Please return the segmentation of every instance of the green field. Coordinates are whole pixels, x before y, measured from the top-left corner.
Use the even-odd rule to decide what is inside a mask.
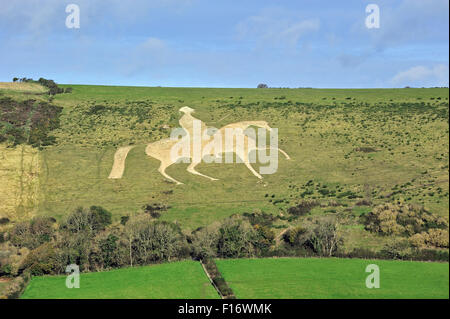
[[[126,299],[189,299],[199,298],[203,299],[220,298],[210,283],[199,263],[192,261],[177,262],[141,267],[120,269],[102,272],[81,274],[80,281],[80,288],[66,288],[65,282],[66,276],[53,276],[33,277],[30,283],[21,298],[30,299],[38,298],[43,299],[107,299],[111,298]]]
[[[350,207],[349,215],[360,216],[371,209],[354,205],[363,197],[375,204],[398,200],[423,205],[433,213],[449,218],[448,145],[448,88],[410,89],[229,89],[195,88],[128,87],[71,85],[73,92],[69,94],[57,94],[52,103],[64,107],[59,128],[52,132],[57,144],[45,147],[37,154],[20,151],[21,146],[2,150],[0,191],[7,195],[0,205],[4,215],[12,220],[23,220],[35,215],[53,216],[60,220],[78,206],[99,205],[112,212],[115,222],[122,216],[142,212],[142,205],[158,203],[171,207],[161,215],[161,220],[176,221],[186,232],[222,219],[234,214],[261,210],[273,214],[285,214],[288,208],[305,199],[316,199],[325,203],[333,199],[343,204],[334,210],[341,212]],[[208,125],[219,128],[227,124],[247,120],[266,120],[271,127],[278,128],[279,144],[293,159],[288,161],[279,155],[278,171],[260,181],[242,164],[199,164],[198,172],[220,179],[213,181],[186,172],[187,164],[173,165],[167,169],[167,174],[185,183],[181,186],[170,183],[157,172],[159,162],[144,153],[146,144],[169,136],[171,128],[179,127],[180,107],[187,105],[195,109],[194,115]],[[347,237],[346,246],[378,247],[384,238],[374,238],[360,227],[351,226],[343,229]],[[128,155],[123,178],[115,180],[108,179],[117,146],[137,145]],[[45,96],[0,88],[0,94],[18,99],[46,99]],[[322,207],[313,210],[312,215],[329,215],[330,208]],[[357,151],[362,147],[370,147],[374,151],[367,152]],[[19,155],[22,159],[13,161]]]
[[[293,298],[398,298],[449,298],[449,263],[438,263],[374,260],[323,258],[279,258],[277,259],[245,259],[217,260],[216,263],[220,271],[237,298]],[[380,288],[367,289],[365,285],[366,277],[370,274],[365,272],[366,266],[373,263],[380,267]]]

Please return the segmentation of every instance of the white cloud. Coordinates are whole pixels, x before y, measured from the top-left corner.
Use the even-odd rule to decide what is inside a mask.
[[[320,23],[319,19],[315,18],[302,19],[282,9],[268,9],[263,11],[258,15],[252,16],[239,23],[236,27],[238,39],[252,41],[264,46],[287,46],[294,47],[298,44],[300,39],[314,33],[320,29]]]
[[[391,79],[391,83],[395,85],[408,85],[431,86],[448,86],[449,69],[448,65],[443,64],[439,64],[432,67],[420,66],[411,67],[410,69],[398,73]]]
[[[375,46],[379,49],[398,46],[408,42],[421,43],[440,42],[448,40],[448,28],[442,29],[438,32],[434,31],[443,26],[448,26],[449,20],[448,16],[449,4],[448,0],[404,0],[395,5],[395,3],[389,0],[380,1],[380,29],[367,29],[363,23],[358,23],[359,28],[370,37],[373,38]]]
[[[4,29],[8,29],[10,34],[14,36],[22,33],[35,36],[47,35],[53,32],[62,32],[66,31],[65,20],[68,14],[65,11],[66,6],[71,3],[77,4],[80,8],[81,22],[82,29],[92,26],[102,25],[108,27],[115,24],[122,23],[126,25],[138,22],[155,13],[156,9],[169,11],[173,13],[179,13],[194,4],[197,0],[135,0],[130,3],[130,1],[116,0],[105,1],[99,0],[29,0],[0,0],[0,27]]]

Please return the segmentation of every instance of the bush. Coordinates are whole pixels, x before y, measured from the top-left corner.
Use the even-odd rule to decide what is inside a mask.
[[[283,240],[292,247],[298,250],[301,250],[303,254],[311,254],[311,253],[322,256],[332,256],[337,252],[343,242],[341,236],[339,235],[337,222],[335,218],[328,218],[318,222],[317,226],[312,230],[302,226],[298,226],[290,229],[283,234]]]
[[[235,298],[234,294],[232,290],[227,284],[225,280],[222,276],[218,269],[216,264],[215,264],[214,260],[210,259],[203,260],[203,264],[211,278],[214,284],[217,288],[222,296],[223,296],[227,299],[233,299]]]
[[[332,257],[331,256],[338,250],[342,243],[342,239],[338,233],[338,225],[336,221],[332,219],[327,219],[318,223],[318,225],[311,234],[308,240],[308,244],[312,247],[314,251],[320,255]]]
[[[286,231],[283,236],[283,240],[291,246],[294,247],[305,247],[311,235],[310,231],[302,226],[297,226]]]
[[[250,257],[254,255],[255,251],[255,247],[254,245],[258,239],[258,235],[255,229],[251,226],[249,222],[238,217],[236,218],[230,218],[223,223],[219,229],[218,238],[218,256],[225,258],[229,258]]]
[[[148,264],[154,262],[170,261],[171,258],[178,258],[186,252],[180,248],[184,247],[185,240],[186,240],[180,229],[176,224],[163,221],[155,221],[145,214],[140,216],[132,217],[126,225],[125,230],[129,247],[129,253],[131,258],[130,263],[135,264]]]
[[[63,108],[41,101],[39,102],[35,100],[16,101],[8,97],[0,99],[0,142],[6,141],[12,145],[23,144],[28,144],[35,147],[49,145],[55,143],[55,138],[48,134],[53,130],[59,127],[59,117]]]
[[[53,226],[54,222],[51,218],[41,217],[37,217],[28,222],[22,222],[15,225],[12,229],[10,233],[10,240],[12,244],[19,248],[24,247],[31,249],[35,248],[46,242],[48,242],[53,238],[54,234],[54,230]]]
[[[19,272],[21,273],[25,270],[29,271],[31,275],[39,276],[47,274],[52,274],[56,273],[56,270],[61,268],[62,266],[58,264],[58,260],[54,246],[50,243],[46,243],[31,251],[27,256],[19,268]]]
[[[126,224],[128,221],[130,217],[128,216],[121,216],[120,224],[122,225],[126,225]]]
[[[212,258],[217,256],[217,251],[219,235],[218,230],[218,226],[214,224],[203,228],[200,228],[193,232],[190,239],[192,247],[193,258],[201,260]]]
[[[269,227],[273,225],[272,224],[277,218],[276,216],[262,212],[255,212],[253,213],[244,213],[243,216],[247,218],[251,225],[256,226],[254,225],[265,226]]]
[[[9,299],[18,299],[24,291],[29,282],[31,278],[31,274],[25,273],[13,279],[6,288],[3,296],[0,296],[0,299],[4,298]]]
[[[427,211],[422,207],[414,206],[410,204],[396,204],[386,203],[373,208],[375,209],[365,216],[365,229],[369,231],[378,233],[382,235],[407,235],[411,236],[418,233],[432,229],[448,229],[448,223],[446,220]],[[414,239],[418,241],[418,236]]]
[[[411,253],[411,247],[408,241],[403,239],[398,239],[400,240],[394,240],[386,244],[380,252],[383,257],[390,259],[408,259],[408,257]]]
[[[412,246],[419,248],[424,248],[430,246],[432,247],[447,248],[449,247],[449,234],[447,230],[437,229],[433,228],[428,230],[427,232],[423,232],[415,234],[409,238],[409,241]]]
[[[111,224],[112,220],[112,214],[103,208],[99,206],[91,206],[87,211],[81,207],[76,208],[75,211],[68,215],[65,222],[61,227],[68,230],[71,232],[76,233],[84,231],[93,232],[97,232],[101,230],[105,229],[105,227]]]
[[[106,229],[104,228],[112,223],[112,215],[110,212],[103,208],[99,206],[91,206],[89,210],[89,212],[91,216],[93,228],[96,230],[101,230]]]
[[[319,205],[319,202],[314,200],[310,200],[308,201],[303,201],[298,204],[298,205],[291,207],[288,209],[288,213],[295,216],[302,216],[308,214],[311,210],[313,208]]]

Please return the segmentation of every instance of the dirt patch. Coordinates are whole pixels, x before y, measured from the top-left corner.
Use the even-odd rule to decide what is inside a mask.
[[[122,178],[123,173],[124,173],[126,157],[127,157],[128,153],[134,146],[128,146],[124,147],[120,147],[116,152],[114,156],[114,163],[112,169],[108,178],[113,179],[118,179]]]

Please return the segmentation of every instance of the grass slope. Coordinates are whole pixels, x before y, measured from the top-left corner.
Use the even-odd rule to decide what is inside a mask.
[[[281,258],[279,259],[246,259],[220,260],[216,261],[219,270],[235,294],[237,298],[290,298],[294,299],[315,298],[449,298],[449,263],[438,263],[374,260],[326,258]],[[379,266],[380,272],[380,289],[368,289],[365,285],[366,277],[370,274],[365,272],[365,267],[370,264],[375,264]]]
[[[102,272],[81,274],[79,290],[75,288],[69,289],[65,286],[66,276],[53,276],[33,277],[30,283],[21,298],[30,299],[38,298],[43,299],[108,299],[112,298],[127,299],[170,299],[199,298],[210,299],[219,297],[207,278],[200,264],[193,261],[176,262],[142,267],[120,269]]]
[[[55,95],[53,103],[64,107],[60,128],[51,133],[57,137],[57,144],[39,151],[39,185],[37,214],[61,218],[78,206],[100,205],[111,211],[117,221],[121,216],[139,212],[144,204],[161,203],[172,207],[160,217],[165,220],[177,221],[183,229],[191,230],[236,213],[250,212],[259,209],[269,213],[277,214],[302,199],[337,200],[351,207],[361,198],[369,197],[374,204],[400,199],[413,203],[423,204],[435,213],[448,217],[448,136],[448,89],[237,89],[130,87],[72,85],[73,93]],[[203,173],[220,179],[214,182],[186,172],[187,164],[172,165],[166,172],[186,184],[178,186],[168,182],[157,172],[158,161],[144,155],[145,144],[169,136],[170,130],[163,126],[178,127],[179,108],[186,105],[196,109],[195,116],[210,125],[217,127],[242,120],[267,120],[271,126],[279,129],[279,146],[291,156],[292,162],[280,156],[277,174],[265,176],[261,183],[243,164],[201,164],[196,168]],[[137,144],[128,156],[124,176],[119,180],[108,179],[116,147]],[[0,88],[0,93],[20,98],[17,92]],[[366,153],[354,150],[366,146],[374,148],[375,152]],[[355,238],[363,235],[359,229],[350,230]],[[9,185],[11,181],[1,179],[0,184]],[[325,214],[325,209],[318,209],[316,214]],[[21,98],[32,98],[29,94]]]

